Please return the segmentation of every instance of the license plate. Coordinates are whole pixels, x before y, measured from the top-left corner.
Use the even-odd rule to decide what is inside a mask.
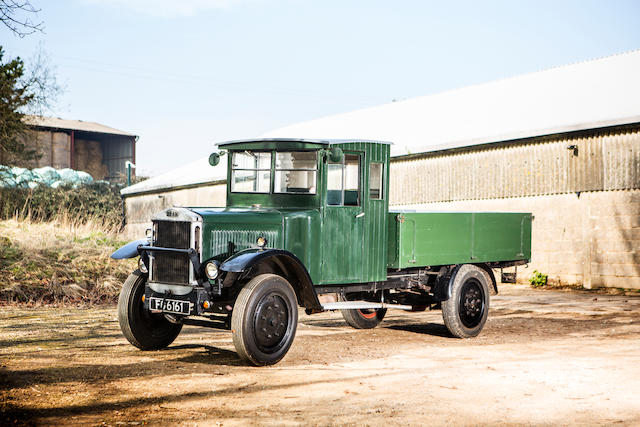
[[[186,315],[190,315],[190,302],[188,301],[165,299],[154,297],[149,297],[149,309],[152,311],[161,311],[167,313],[179,314]]]

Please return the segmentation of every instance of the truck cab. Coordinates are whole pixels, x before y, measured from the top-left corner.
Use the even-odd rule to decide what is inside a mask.
[[[422,213],[389,211],[389,181],[390,143],[377,141],[351,140],[263,139],[224,142],[209,158],[213,166],[224,160],[228,166],[226,207],[172,207],[154,215],[146,238],[115,251],[113,258],[139,257],[139,267],[124,283],[119,302],[119,319],[124,336],[134,345],[144,350],[167,347],[177,337],[182,326],[197,317],[208,326],[231,329],[238,355],[255,365],[275,364],[287,353],[295,335],[299,306],[309,315],[326,310],[340,310],[348,324],[357,328],[377,327],[389,307],[414,311],[442,307],[444,321],[453,336],[467,338],[479,334],[487,318],[490,294],[498,292],[493,269],[516,266],[530,259],[531,214],[523,213]],[[332,302],[320,303],[320,294],[333,295]]]

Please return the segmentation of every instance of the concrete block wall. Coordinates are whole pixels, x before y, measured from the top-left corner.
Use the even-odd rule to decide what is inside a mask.
[[[639,190],[607,191],[483,200],[426,203],[417,205],[402,205],[392,206],[413,209],[444,211],[482,211],[531,212],[534,216],[532,238],[532,260],[527,268],[519,268],[519,280],[526,280],[535,269],[549,275],[550,280],[567,284],[581,284],[587,288],[608,287],[640,289],[640,189]]]

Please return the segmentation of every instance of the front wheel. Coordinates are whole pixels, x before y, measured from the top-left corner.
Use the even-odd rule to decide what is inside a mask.
[[[156,350],[165,348],[173,342],[181,331],[182,325],[169,322],[163,315],[153,314],[144,308],[143,297],[145,292],[146,276],[136,269],[124,282],[118,301],[118,320],[124,336],[131,344],[142,350]]]
[[[488,316],[489,306],[489,278],[487,273],[482,269],[474,265],[464,264],[458,271],[451,286],[451,297],[442,303],[442,314],[445,325],[452,335],[459,338],[469,338],[477,336],[483,328]]]
[[[231,326],[234,345],[240,357],[257,366],[261,366],[274,364],[281,360],[287,353],[294,339],[297,327],[298,309],[295,292],[287,280],[275,274],[262,274],[254,278],[245,285],[240,292],[234,306],[231,318]]]

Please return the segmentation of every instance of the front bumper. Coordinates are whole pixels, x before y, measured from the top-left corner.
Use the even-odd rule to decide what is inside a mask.
[[[170,300],[186,301],[190,303],[190,310],[188,316],[199,316],[208,313],[229,313],[230,311],[225,304],[218,303],[211,300],[206,290],[202,287],[194,287],[191,292],[183,295],[156,292],[148,285],[146,285],[145,289],[144,310],[150,310],[149,305],[150,298],[156,298]],[[209,309],[204,308],[205,302],[209,302]]]

